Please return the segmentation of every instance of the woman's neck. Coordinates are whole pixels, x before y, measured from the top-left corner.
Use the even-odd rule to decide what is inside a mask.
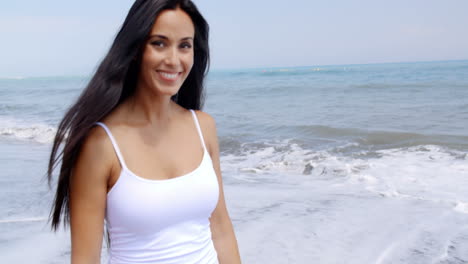
[[[171,100],[171,96],[167,95],[161,95],[149,92],[142,89],[137,89],[134,95],[128,99],[127,111],[127,119],[132,123],[136,123],[160,127],[165,127],[170,121],[173,117],[177,109],[176,104]]]

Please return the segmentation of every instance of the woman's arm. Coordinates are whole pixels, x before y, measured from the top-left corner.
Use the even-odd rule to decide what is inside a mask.
[[[103,228],[105,214],[108,178],[112,164],[112,146],[103,129],[95,126],[90,132],[83,145],[72,173],[70,184],[70,216],[71,238],[72,245],[71,254],[71,264],[81,264],[100,263],[100,259],[104,227]]]
[[[213,161],[213,166],[217,175],[219,186],[219,198],[217,206],[212,214],[210,221],[213,242],[218,256],[219,264],[236,264],[241,263],[237,242],[230,217],[227,210],[225,202],[219,157],[219,148],[215,122],[211,116],[205,113],[199,111],[197,112],[201,124],[207,148]]]

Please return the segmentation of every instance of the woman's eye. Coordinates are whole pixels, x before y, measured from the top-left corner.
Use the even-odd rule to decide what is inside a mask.
[[[189,43],[183,43],[179,46],[182,48],[185,49],[189,49],[193,46]]]
[[[155,41],[150,44],[157,47],[164,47],[164,43],[161,41]]]

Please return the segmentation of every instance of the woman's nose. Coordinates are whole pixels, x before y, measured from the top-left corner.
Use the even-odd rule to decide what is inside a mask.
[[[178,62],[179,57],[178,50],[175,48],[169,48],[167,54],[166,53],[165,63],[169,65],[176,65]]]

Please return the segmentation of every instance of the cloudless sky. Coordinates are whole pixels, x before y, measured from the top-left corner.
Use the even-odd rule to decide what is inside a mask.
[[[468,0],[329,0],[325,1],[305,0],[194,0],[209,23],[211,30],[210,40],[212,56],[211,68],[276,67],[326,65],[331,64],[351,64],[468,59]],[[75,1],[53,0],[25,0],[21,1],[1,1],[0,6],[0,77],[70,75],[88,75],[93,71],[106,52],[134,0],[85,0]]]

